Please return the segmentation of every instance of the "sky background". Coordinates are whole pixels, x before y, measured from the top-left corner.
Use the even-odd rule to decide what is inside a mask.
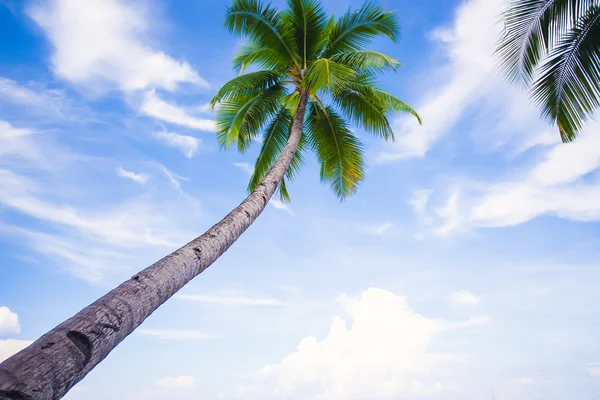
[[[341,204],[319,179],[317,162],[311,156],[290,190],[292,201],[288,206],[273,200],[258,220],[222,258],[165,304],[68,395],[68,400],[237,399],[320,399],[324,400],[437,399],[600,399],[600,245],[600,123],[592,120],[578,142],[560,145],[558,132],[541,120],[522,89],[507,85],[498,74],[492,52],[502,25],[498,22],[503,0],[381,0],[384,5],[398,11],[404,38],[396,45],[380,39],[372,46],[403,61],[399,74],[382,76],[383,87],[415,107],[425,120],[422,128],[410,118],[399,117],[394,123],[397,140],[392,145],[361,134],[367,150],[368,177],[355,196]],[[127,1],[123,0],[0,0],[0,360],[6,358],[141,269],[205,231],[243,199],[258,144],[245,155],[219,151],[214,132],[214,116],[205,106],[219,87],[234,75],[230,60],[241,43],[223,29],[226,2],[214,0]],[[326,11],[339,15],[362,1],[325,0]]]

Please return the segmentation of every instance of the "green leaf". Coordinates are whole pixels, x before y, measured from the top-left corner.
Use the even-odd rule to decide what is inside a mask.
[[[383,8],[378,4],[374,2],[367,2],[359,9],[355,11],[350,10],[338,20],[336,25],[331,31],[326,49],[321,57],[327,58],[340,53],[364,49],[375,36],[387,36],[394,42],[400,37],[400,27],[397,16],[394,12],[385,12]]]
[[[359,139],[353,135],[344,119],[336,113],[332,106],[328,106],[322,109],[313,102],[309,108],[306,124],[306,129],[309,144],[316,153],[321,166],[321,180],[329,182],[332,189],[338,198],[342,200],[353,194],[364,177],[363,146]]]
[[[308,91],[310,94],[314,94],[321,90],[341,90],[344,86],[346,81],[350,79],[355,75],[355,71],[343,65],[328,59],[322,58],[314,62],[306,74],[303,81],[304,89]]]
[[[575,139],[584,122],[592,112],[600,107],[600,7],[590,7],[587,14],[574,24],[553,49],[544,65],[541,69],[539,78],[535,81],[532,90],[534,99],[542,106],[543,116],[557,123],[563,142],[569,142]]]
[[[347,118],[357,125],[362,127],[366,131],[390,141],[394,141],[394,134],[383,105],[366,97],[365,95],[355,90],[346,88],[334,96],[334,102]]]
[[[263,91],[252,95],[245,94],[229,98],[221,103],[216,119],[217,135],[218,142],[223,150],[237,142],[239,152],[244,152],[250,144],[252,139],[256,137],[262,127],[266,122],[270,116],[275,114],[279,109],[286,92],[284,87],[280,85],[274,85]]]
[[[264,47],[252,41],[250,41],[238,51],[233,60],[233,66],[235,71],[242,74],[250,65],[258,65],[260,69],[278,71],[284,72],[288,66],[288,61],[285,56],[273,49],[272,48]]]
[[[322,50],[324,44],[326,39],[327,15],[320,3],[315,0],[288,0],[288,7],[289,11],[286,15],[294,32],[297,51],[301,58],[304,70],[308,70],[308,63],[314,60]]]
[[[298,57],[295,51],[292,29],[277,11],[269,5],[264,5],[260,0],[235,0],[233,5],[227,8],[227,12],[225,24],[229,31],[238,35],[251,38],[256,44],[263,48],[270,48],[285,56],[289,63],[298,63]]]
[[[280,76],[278,73],[271,71],[257,71],[236,77],[224,84],[214,97],[209,104],[211,108],[214,108],[216,104],[232,97],[263,91],[277,84],[280,80]]]
[[[384,54],[378,52],[365,50],[360,50],[358,51],[349,51],[340,53],[332,57],[333,60],[358,72],[368,72],[373,73],[388,70],[397,71],[401,64],[398,60]]]
[[[555,43],[559,42],[564,34],[568,32],[570,26],[584,15],[592,5],[597,4],[597,0],[510,0],[503,14],[505,26],[505,31],[498,47],[497,52],[501,59],[501,68],[513,82],[530,83],[540,62],[548,53]]]
[[[280,155],[284,149],[290,134],[293,115],[292,111],[287,107],[282,107],[278,114],[273,118],[263,133],[263,139],[260,151],[254,166],[254,170],[247,189],[251,192],[255,189]],[[292,180],[297,172],[301,169],[304,160],[303,155],[306,145],[306,137],[303,135],[300,143],[286,174],[287,180]],[[285,178],[279,187],[280,199],[285,202],[289,202],[290,200],[285,181]]]

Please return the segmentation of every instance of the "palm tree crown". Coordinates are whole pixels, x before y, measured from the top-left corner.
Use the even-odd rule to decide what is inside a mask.
[[[504,13],[505,31],[497,51],[502,60],[502,67],[511,79],[531,86],[531,93],[534,100],[541,106],[544,117],[557,124],[563,141],[568,142],[574,140],[586,120],[600,105],[600,0],[510,0]]]
[[[244,152],[262,131],[262,144],[248,188],[250,192],[257,186],[283,150],[288,139],[295,112],[304,94],[307,110],[305,115],[300,143],[285,177],[278,188],[282,199],[289,201],[285,178],[290,180],[302,166],[304,153],[309,149],[316,153],[320,166],[321,179],[329,182],[338,198],[343,199],[353,193],[364,176],[363,146],[360,140],[350,129],[351,123],[387,140],[393,140],[394,136],[389,118],[394,112],[408,112],[420,119],[417,113],[401,100],[377,87],[376,73],[384,71],[396,71],[400,65],[397,60],[384,54],[366,49],[373,37],[384,35],[395,41],[399,38],[399,23],[395,13],[384,11],[381,6],[371,2],[354,11],[349,11],[338,19],[329,18],[317,0],[289,0],[286,10],[279,11],[256,0],[237,0],[228,8],[225,24],[229,31],[245,38],[246,42],[233,60],[234,68],[242,74],[227,82],[210,102],[213,109],[217,104],[217,138],[222,149],[236,144],[239,151]],[[259,71],[243,73],[252,64]]]

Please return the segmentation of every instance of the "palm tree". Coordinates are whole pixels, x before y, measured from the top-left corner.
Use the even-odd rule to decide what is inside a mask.
[[[390,113],[407,112],[419,117],[409,106],[376,86],[376,74],[381,71],[397,69],[400,62],[386,55],[365,49],[372,38],[383,35],[396,42],[400,33],[396,14],[385,11],[376,3],[368,3],[356,11],[349,11],[339,19],[329,18],[316,0],[289,0],[287,9],[281,12],[256,0],[237,0],[227,10],[225,26],[233,33],[246,38],[247,42],[234,59],[234,65],[241,73],[252,64],[261,70],[240,75],[225,84],[211,102],[217,106],[217,138],[223,149],[235,144],[240,151],[246,150],[258,134],[263,132],[262,145],[249,186],[251,193],[242,203],[204,234],[131,278],[0,365],[0,399],[59,399],[101,361],[128,335],[134,331],[153,311],[223,254],[260,214],[278,187],[282,198],[290,200],[285,183],[300,169],[304,152],[309,149],[315,152],[320,163],[321,179],[328,181],[335,194],[342,200],[353,193],[364,176],[363,150],[360,139],[350,131],[351,123],[387,140],[395,138],[389,120]]]
[[[600,0],[510,0],[504,13],[505,31],[497,50],[502,61],[500,66],[513,82],[520,82],[530,87],[532,99],[542,108],[542,116],[557,125],[563,142],[569,142],[575,139],[586,121],[600,105]]]

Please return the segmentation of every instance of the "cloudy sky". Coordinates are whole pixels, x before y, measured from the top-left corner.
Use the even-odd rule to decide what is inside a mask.
[[[381,77],[386,88],[416,107],[425,121],[421,128],[411,119],[398,118],[394,123],[398,139],[391,145],[363,135],[368,157],[368,178],[355,196],[341,205],[318,177],[316,161],[311,159],[290,189],[293,202],[287,206],[274,200],[250,230],[215,264],[161,308],[68,395],[69,400],[237,399],[342,400],[422,399],[600,399],[600,245],[600,122],[591,122],[579,141],[563,146],[556,131],[541,121],[522,90],[506,85],[497,72],[493,52],[502,0],[383,0],[383,4],[399,11],[404,39],[397,45],[378,40],[373,46],[403,61],[400,73]],[[242,200],[257,147],[245,155],[217,150],[213,115],[205,106],[218,87],[233,76],[231,58],[240,43],[222,27],[226,3],[220,0],[57,0],[39,1],[0,0],[0,318],[0,360],[4,359],[139,270],[203,232]],[[361,0],[324,0],[327,11],[338,15]]]

